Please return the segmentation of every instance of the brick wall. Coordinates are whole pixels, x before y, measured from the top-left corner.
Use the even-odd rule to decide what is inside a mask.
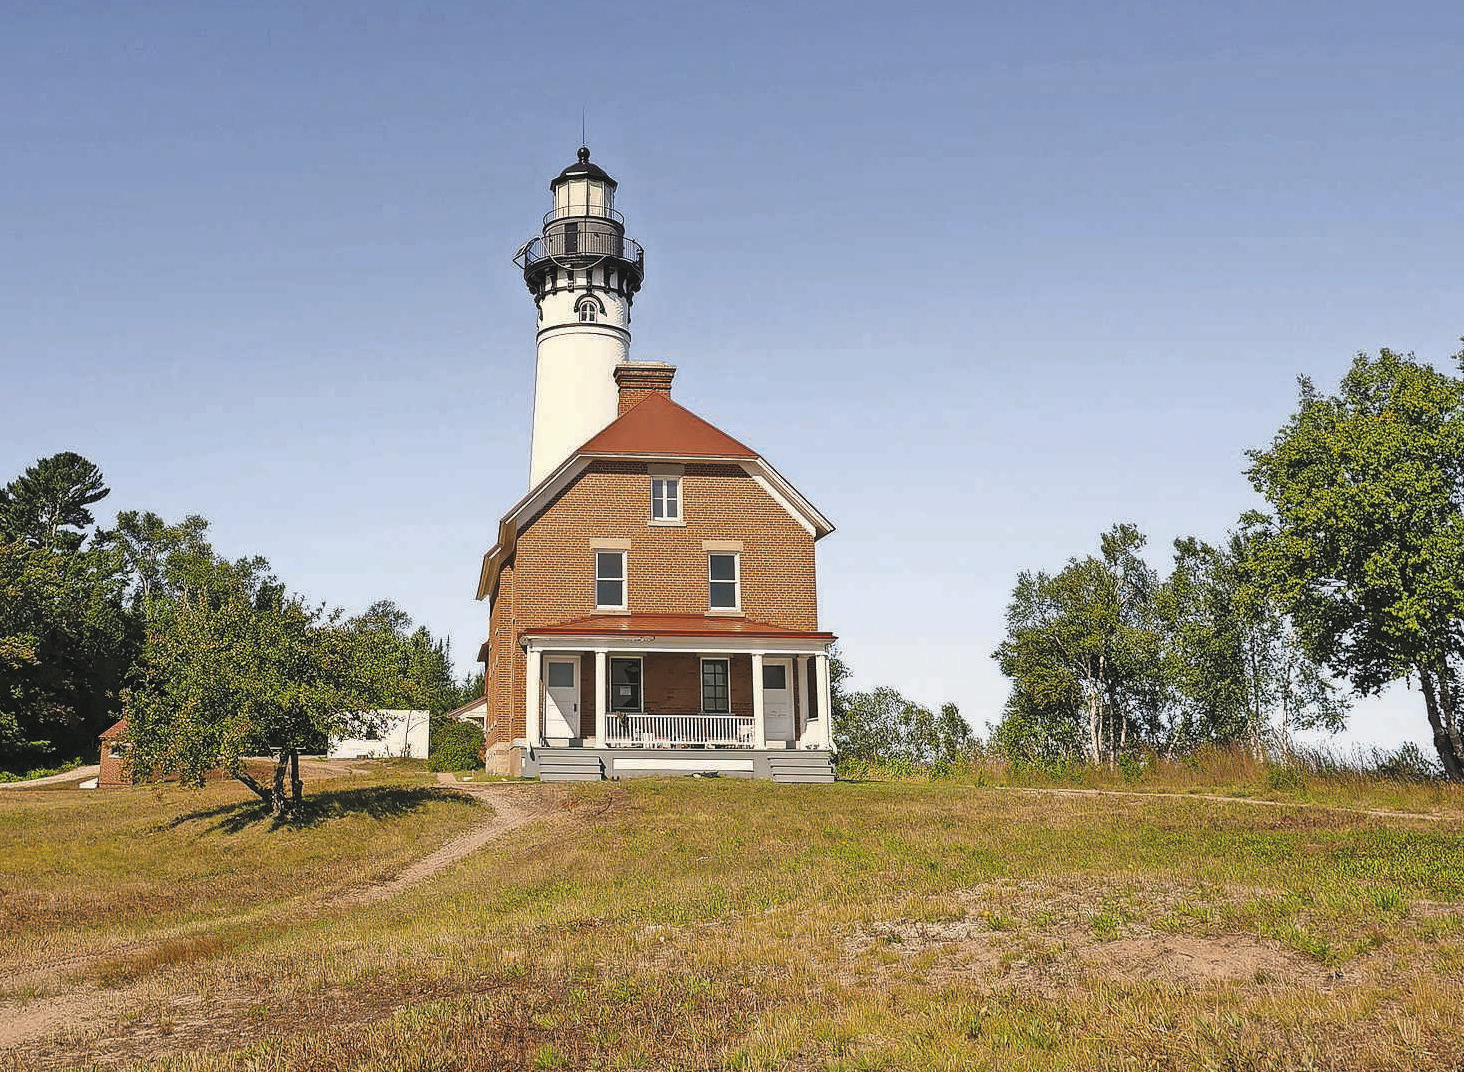
[[[125,757],[126,743],[115,739],[101,741],[99,767],[98,786],[102,788],[128,786],[134,784]]]
[[[688,463],[681,478],[683,526],[650,525],[650,475],[645,462],[600,460],[592,464],[519,534],[514,556],[501,572],[491,618],[486,690],[489,698],[489,747],[525,736],[524,697],[525,658],[517,638],[525,630],[596,614],[594,591],[595,544],[598,540],[627,541],[627,602],[630,613],[706,614],[708,605],[706,540],[740,540],[741,607],[746,618],[796,630],[817,630],[814,538],[737,465]],[[664,713],[682,713],[699,708],[699,677],[694,655],[683,668],[675,669],[671,694],[647,695],[647,703],[665,704]],[[732,666],[734,711],[751,712],[750,659],[741,655]],[[587,656],[582,665],[582,710],[592,710],[593,659]]]

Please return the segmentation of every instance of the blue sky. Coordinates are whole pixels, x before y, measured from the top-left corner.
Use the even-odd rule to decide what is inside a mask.
[[[478,565],[501,512],[524,492],[533,369],[533,306],[510,259],[548,207],[546,181],[574,157],[583,106],[594,157],[621,182],[619,205],[649,252],[634,322],[636,355],[678,364],[678,399],[764,453],[840,526],[820,548],[821,606],[862,686],[887,682],[928,703],[954,699],[977,727],[997,717],[1006,687],[990,658],[1015,573],[1089,552],[1109,524],[1133,520],[1149,535],[1156,565],[1178,534],[1216,539],[1256,500],[1243,476],[1245,449],[1264,445],[1293,408],[1298,373],[1332,387],[1355,351],[1389,345],[1443,363],[1459,348],[1464,5],[1440,3],[1136,3],[601,5],[355,3],[8,3],[0,12],[0,475],[67,448],[98,462],[115,491],[106,506],[208,516],[221,552],[265,554],[293,589],[352,610],[387,596],[452,643],[464,671],[485,634],[485,607],[472,601]],[[1417,694],[1360,708],[1354,738],[1387,743],[1426,735]]]

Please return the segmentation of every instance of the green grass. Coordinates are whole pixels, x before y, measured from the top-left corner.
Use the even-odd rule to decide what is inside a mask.
[[[273,912],[328,892],[381,880],[481,818],[481,808],[472,801],[436,788],[429,777],[401,764],[369,776],[341,779],[307,796],[303,824],[278,829],[255,798],[233,781],[212,783],[202,790],[138,787],[87,792],[9,790],[0,803],[0,977],[37,959],[146,932],[198,925],[252,911]]]
[[[1456,1068],[1464,1058],[1464,868],[1460,864],[1464,810],[1429,786],[1380,786],[1371,793],[1434,819],[1369,815],[1327,807],[1270,807],[1174,797],[1041,795],[941,780],[796,787],[721,779],[574,786],[561,821],[521,828],[389,902],[329,912],[272,914],[268,927],[240,926],[230,915],[293,902],[310,886],[385,875],[438,844],[474,810],[435,799],[371,816],[341,806],[304,830],[229,829],[225,787],[205,806],[135,794],[105,815],[83,800],[0,802],[0,853],[17,822],[67,845],[75,903],[105,902],[119,836],[146,841],[147,874],[135,877],[127,922],[87,915],[94,939],[192,918],[203,928],[99,964],[89,978],[107,987],[145,986],[127,1028],[24,1052],[17,1063],[135,1058],[147,1069],[607,1068],[860,1069],[914,1068],[1236,1070]],[[23,873],[57,897],[65,886],[30,858]],[[389,777],[348,789],[421,788]],[[358,848],[364,831],[384,837],[380,854]],[[270,878],[270,863],[284,860],[293,874]]]

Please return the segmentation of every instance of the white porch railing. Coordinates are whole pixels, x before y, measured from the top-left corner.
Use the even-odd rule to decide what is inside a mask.
[[[681,746],[718,746],[752,748],[754,727],[752,717],[727,714],[663,715],[606,713],[605,747],[629,747],[662,748]]]

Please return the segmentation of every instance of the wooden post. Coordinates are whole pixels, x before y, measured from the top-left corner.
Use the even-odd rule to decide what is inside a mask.
[[[541,724],[542,714],[541,682],[542,676],[542,654],[538,649],[531,646],[526,653],[527,667],[525,686],[525,702],[526,740],[531,749],[542,746]]]
[[[763,653],[751,653],[754,734],[754,747],[761,750],[767,748],[765,717],[762,676],[763,666]]]
[[[594,651],[594,697],[592,707],[594,722],[593,731],[589,739],[589,746],[595,748],[602,747],[606,734],[607,655],[606,651],[602,649]]]
[[[833,738],[829,657],[826,651],[815,656],[818,702],[818,707],[822,728],[821,736],[823,747],[831,750],[833,746]]]

